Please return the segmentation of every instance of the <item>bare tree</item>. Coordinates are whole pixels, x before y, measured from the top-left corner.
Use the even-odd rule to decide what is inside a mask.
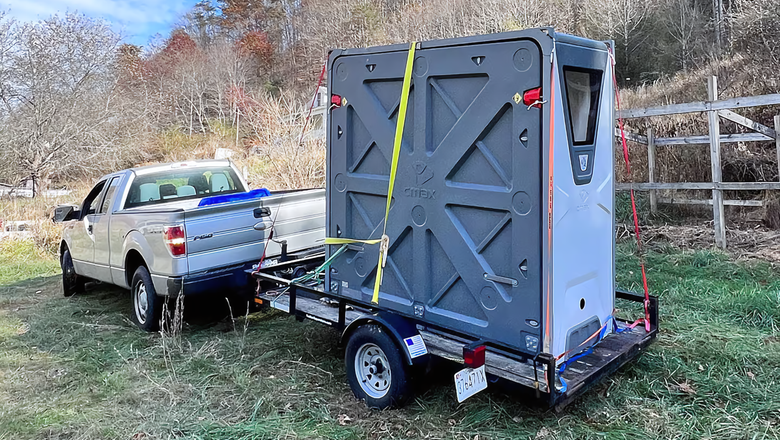
[[[116,123],[117,114],[112,98],[116,82],[113,68],[116,52],[120,38],[104,23],[74,13],[63,17],[55,16],[34,24],[26,24],[14,29],[12,47],[7,53],[7,71],[0,88],[5,109],[2,122],[2,157],[16,165],[17,178],[22,176],[44,181],[56,175],[81,175],[103,161],[114,161],[118,159],[115,140],[121,133],[114,132],[108,128]]]
[[[668,14],[663,15],[662,22],[666,30],[675,42],[677,47],[673,53],[682,71],[688,70],[689,62],[695,58],[697,54],[694,50],[697,42],[700,37],[700,33],[703,26],[703,14],[699,9],[695,1],[687,0],[667,0],[664,6]]]

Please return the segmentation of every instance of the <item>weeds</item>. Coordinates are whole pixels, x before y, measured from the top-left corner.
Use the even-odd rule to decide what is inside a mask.
[[[521,438],[558,439],[581,438],[775,438],[780,436],[780,384],[776,379],[780,374],[780,275],[774,265],[760,261],[736,261],[716,250],[683,251],[671,245],[651,247],[646,255],[651,291],[660,296],[661,333],[657,342],[637,360],[601,382],[560,415],[530,405],[524,395],[495,384],[463,404],[456,404],[450,376],[457,367],[441,364],[427,377],[416,399],[401,410],[374,412],[355,400],[346,384],[342,350],[338,348],[338,334],[314,322],[299,323],[284,314],[258,313],[233,320],[212,321],[217,309],[227,309],[223,300],[188,298],[179,325],[158,334],[144,334],[124,318],[132,313],[127,291],[107,286],[88,286],[88,292],[65,300],[61,295],[55,261],[36,273],[37,250],[30,244],[25,248],[0,248],[2,262],[11,252],[28,265],[12,277],[3,277],[0,299],[0,438],[167,438],[218,439],[335,438],[348,439],[475,438]],[[632,244],[618,246],[618,286],[638,290],[641,282]],[[634,317],[642,311],[619,304],[625,317]],[[26,271],[49,278],[31,278]]]

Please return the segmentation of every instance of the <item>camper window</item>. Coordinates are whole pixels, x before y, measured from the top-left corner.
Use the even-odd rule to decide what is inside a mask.
[[[602,71],[570,67],[564,67],[564,79],[565,83],[571,134],[574,145],[592,144],[595,132],[602,75]]]

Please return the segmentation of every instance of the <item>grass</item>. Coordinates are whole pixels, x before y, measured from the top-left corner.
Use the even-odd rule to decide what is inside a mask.
[[[437,369],[417,398],[401,410],[374,412],[355,400],[347,387],[338,335],[313,322],[298,323],[283,314],[259,313],[232,321],[219,300],[187,300],[187,321],[178,340],[141,332],[129,321],[130,306],[127,291],[105,286],[92,286],[87,293],[67,299],[61,296],[55,257],[37,254],[32,246],[0,246],[0,439],[69,438],[311,439],[490,438],[566,439],[589,438],[759,439],[780,437],[780,335],[780,272],[766,261],[736,262],[724,254],[711,250],[682,251],[671,246],[656,246],[646,254],[652,291],[661,297],[661,336],[639,360],[603,381],[559,415],[530,405],[522,394],[493,387],[460,405],[455,400],[450,368]],[[638,262],[629,243],[619,245],[618,284],[634,290],[640,287]]]

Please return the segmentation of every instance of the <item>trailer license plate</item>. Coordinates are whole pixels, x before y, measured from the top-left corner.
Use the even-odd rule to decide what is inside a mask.
[[[485,372],[485,367],[484,365],[475,369],[470,368],[466,368],[456,373],[454,377],[458,402],[462,402],[477,393],[487,388],[487,382]]]

